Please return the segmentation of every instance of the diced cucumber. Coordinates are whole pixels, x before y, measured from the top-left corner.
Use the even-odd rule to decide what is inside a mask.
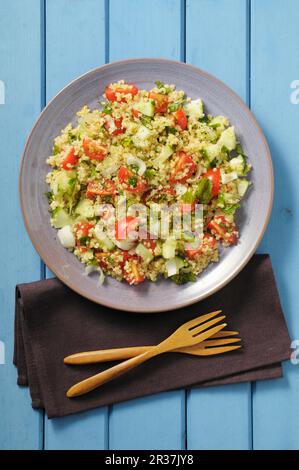
[[[100,224],[96,224],[94,230],[94,234],[98,241],[100,247],[104,250],[111,251],[115,246],[114,242],[110,239],[102,229],[102,227]]]
[[[148,264],[153,258],[154,257],[152,251],[148,249],[141,243],[139,243],[136,248],[136,254],[141,257],[146,264]]]
[[[238,192],[239,196],[242,197],[244,196],[247,191],[248,187],[249,187],[250,183],[247,179],[240,179],[237,184]]]
[[[141,176],[145,173],[146,169],[146,165],[144,161],[139,158],[132,155],[128,155],[127,158],[127,164],[129,165],[133,165],[137,167],[138,167],[138,175]]]
[[[236,172],[240,176],[244,175],[244,173],[246,166],[246,161],[244,156],[242,155],[238,155],[238,156],[233,158],[229,161],[229,165],[232,170]]]
[[[185,266],[184,260],[183,259],[176,256],[176,257],[170,259],[165,263],[165,267],[167,272],[167,277],[170,277],[174,275],[178,274],[180,269]]]
[[[142,148],[146,148],[149,146],[149,142],[148,140],[152,135],[152,131],[146,127],[142,125],[141,125],[136,133],[132,138],[133,144],[137,147]]]
[[[209,162],[212,162],[215,158],[219,156],[221,149],[218,144],[219,143],[214,144],[210,143],[204,147],[204,152]]]
[[[154,166],[157,168],[163,165],[173,153],[174,152],[171,146],[167,145],[164,145],[159,155],[154,161]]]
[[[217,130],[217,133],[222,133],[224,130],[229,124],[229,122],[227,118],[223,116],[220,115],[215,117],[209,122],[209,125]]]
[[[221,193],[218,197],[219,201],[225,206],[226,205],[230,205],[238,203],[240,199],[239,195],[237,195],[233,193]]]
[[[57,235],[60,242],[65,248],[74,248],[75,246],[75,238],[72,232],[71,226],[69,225],[67,225],[62,228],[58,230]]]
[[[124,251],[129,251],[135,247],[136,243],[136,241],[128,238],[129,239],[119,240],[114,240],[115,245],[119,248]]]
[[[66,192],[68,193],[72,191],[72,186],[68,182],[76,177],[76,172],[72,170],[61,170],[55,174],[51,187],[55,195],[59,193],[61,191],[62,193]]]
[[[176,240],[172,239],[168,239],[163,243],[162,250],[162,256],[166,259],[170,259],[175,257],[175,253],[177,245],[177,244]]]
[[[114,249],[115,246],[112,240],[107,237],[103,237],[100,241],[99,239],[99,246],[104,250],[110,251]]]
[[[197,100],[192,100],[192,101],[186,104],[185,108],[187,115],[191,118],[195,120],[197,120],[203,117],[204,115],[203,103],[201,99],[195,99]]]
[[[57,208],[54,213],[53,217],[51,219],[52,225],[56,228],[61,228],[68,225],[72,225],[74,222],[73,220],[67,212],[62,208]]]
[[[84,218],[90,218],[94,217],[94,213],[95,214],[93,202],[89,199],[82,199],[78,204],[75,210],[76,213]]]
[[[146,116],[153,117],[154,115],[155,109],[154,102],[155,101],[151,100],[146,102],[144,101],[142,101],[133,106],[135,107],[134,108],[142,114]]]
[[[233,172],[227,173],[221,173],[221,180],[222,184],[226,184],[237,179],[238,179],[238,175],[234,170]]]
[[[223,131],[217,143],[218,144],[220,149],[224,147],[230,151],[236,148],[237,143],[234,128],[235,127],[231,126]]]

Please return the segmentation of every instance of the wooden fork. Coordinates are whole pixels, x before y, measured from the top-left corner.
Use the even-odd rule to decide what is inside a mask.
[[[214,326],[226,317],[224,315],[216,317],[222,311],[216,311],[196,318],[180,326],[173,334],[156,346],[147,351],[142,354],[127,360],[82,381],[71,387],[66,393],[69,398],[85,394],[125,373],[133,368],[158,355],[178,349],[193,346],[207,339],[224,328],[228,324],[224,323]]]
[[[71,365],[80,365],[105,362],[122,360],[137,356],[153,348],[155,346],[139,346],[135,347],[128,347],[100,350],[90,351],[73,354],[64,358],[64,363]],[[201,356],[214,355],[221,354],[240,348],[240,345],[231,345],[241,341],[241,338],[235,338],[231,337],[240,334],[236,331],[231,331],[221,330],[208,339],[195,346],[187,347],[179,349],[175,349],[171,352],[185,353],[185,354]]]

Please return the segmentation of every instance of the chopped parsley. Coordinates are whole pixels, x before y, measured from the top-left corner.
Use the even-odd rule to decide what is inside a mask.
[[[128,178],[128,182],[129,186],[130,186],[134,188],[138,187],[137,186],[137,178],[134,176],[132,176]]]
[[[53,200],[54,196],[52,191],[49,191],[44,193],[47,198],[49,205]]]
[[[79,239],[80,246],[82,246],[86,247],[88,244],[90,240],[90,238],[86,236],[84,236],[80,238]]]
[[[179,285],[184,284],[190,282],[195,282],[196,280],[196,276],[194,273],[190,272],[188,272],[180,271],[179,273],[173,276],[171,276],[172,281]]]

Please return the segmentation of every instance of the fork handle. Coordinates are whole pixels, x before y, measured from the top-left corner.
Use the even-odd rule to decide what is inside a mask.
[[[113,361],[122,360],[137,356],[142,354],[150,349],[154,346],[139,346],[135,347],[130,347],[101,350],[90,351],[73,354],[64,358],[64,363],[74,365],[80,365],[96,363]]]
[[[101,385],[110,381],[114,379],[137,366],[143,363],[164,351],[158,347],[154,347],[140,355],[127,360],[116,365],[100,373],[86,379],[76,384],[70,388],[67,392],[67,397],[71,398],[85,394],[93,390]]]

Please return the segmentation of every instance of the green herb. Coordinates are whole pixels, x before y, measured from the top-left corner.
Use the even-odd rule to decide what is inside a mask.
[[[214,129],[216,129],[222,125],[219,123],[215,123],[213,124],[209,124],[210,127]]]
[[[44,193],[47,198],[49,204],[52,202],[54,197],[53,192],[49,191],[45,193]]]
[[[128,178],[128,183],[131,187],[136,188],[137,184],[137,178],[134,176]]]
[[[150,179],[154,177],[156,175],[156,171],[153,169],[147,169],[144,174],[144,176],[146,179]]]
[[[176,128],[171,127],[167,126],[166,128],[165,126],[166,133],[169,134],[176,134],[178,132]]]
[[[236,150],[237,153],[244,156],[244,152],[242,147],[240,143],[238,143],[235,150]]]
[[[194,273],[190,272],[188,272],[180,271],[179,273],[173,276],[171,276],[172,281],[179,285],[184,284],[190,282],[194,282],[196,281],[196,277]]]
[[[212,195],[212,183],[209,179],[204,177],[200,180],[196,190],[195,193],[195,198],[200,200],[201,203],[206,204],[210,202]]]
[[[176,111],[181,107],[184,102],[185,101],[181,100],[180,101],[172,103],[168,106],[168,112],[171,113]]]
[[[76,135],[73,134],[73,131],[68,131],[68,142],[71,143],[76,140]]]
[[[158,89],[159,87],[159,89],[164,87],[165,86],[164,83],[160,82],[162,81],[157,80],[154,82],[156,85]]]
[[[86,247],[90,239],[89,237],[85,236],[84,236],[80,238],[79,239],[80,246],[82,246]]]
[[[132,139],[129,137],[125,138],[122,142],[121,140],[121,145],[124,147],[130,147],[133,143]]]
[[[217,201],[217,205],[222,208],[225,207],[226,204],[224,195],[222,194],[224,193],[220,193],[218,196]]]
[[[181,199],[184,203],[191,204],[195,201],[196,197],[196,196],[192,190],[189,190],[183,194]]]
[[[52,152],[54,156],[55,155],[56,155],[60,153],[60,149],[58,145],[56,144],[54,144]]]
[[[233,205],[229,205],[222,209],[225,214],[228,215],[234,215],[236,211],[236,210],[240,208],[240,204],[231,204]]]
[[[76,184],[77,180],[76,178],[72,178],[68,180],[68,185],[72,188],[74,188],[75,184]]]
[[[129,168],[135,173],[138,173],[139,169],[138,165],[132,164],[130,166],[129,164]]]
[[[199,119],[199,121],[205,123],[209,123],[209,117],[206,115],[205,115]]]
[[[156,81],[155,82],[155,83],[158,89],[160,89],[163,93],[163,90],[165,94],[169,94],[172,90],[172,88],[171,87],[166,85],[162,82],[158,80]]]
[[[151,129],[152,127],[152,118],[150,116],[142,115],[140,118],[141,123],[146,127]]]
[[[108,114],[108,115],[112,114],[112,108],[110,104],[105,102],[101,102],[102,110],[101,110],[104,114]]]
[[[106,203],[111,203],[113,199],[112,196],[113,195],[106,195],[102,197],[102,200]]]
[[[112,257],[110,255],[107,259],[107,261],[110,265],[114,266],[115,264],[115,263]]]
[[[99,173],[95,167],[92,167],[91,170],[91,175],[92,177],[96,177],[100,174]]]

